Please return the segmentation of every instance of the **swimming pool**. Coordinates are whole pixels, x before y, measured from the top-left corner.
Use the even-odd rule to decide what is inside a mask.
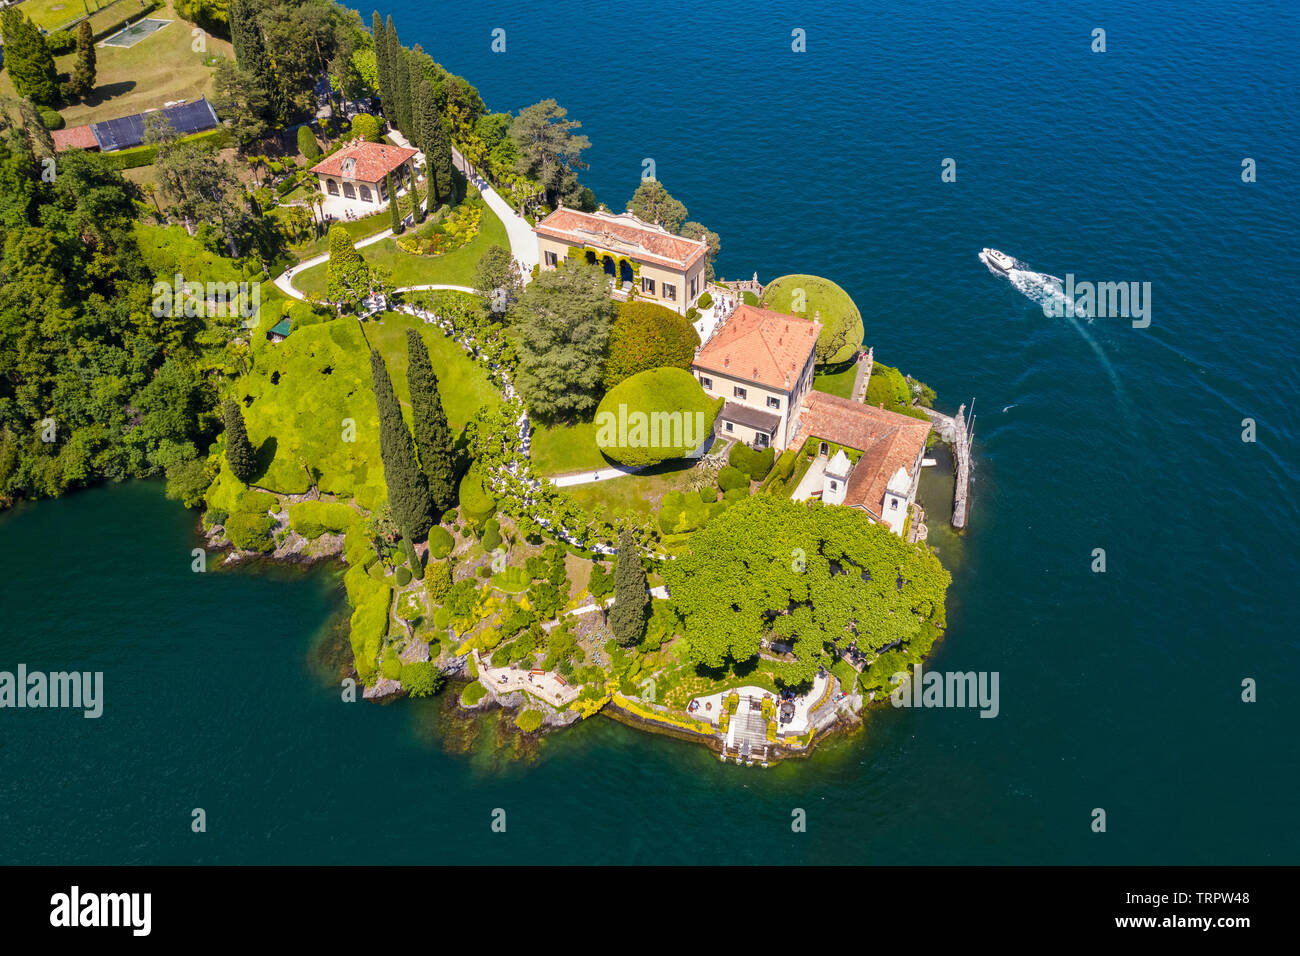
[[[173,21],[160,19],[145,18],[127,27],[103,41],[101,45],[127,48],[132,46],[163,27]]]

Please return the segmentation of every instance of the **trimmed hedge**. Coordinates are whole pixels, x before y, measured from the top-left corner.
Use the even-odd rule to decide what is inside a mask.
[[[298,128],[297,137],[297,145],[300,153],[309,161],[315,161],[320,158],[322,151],[310,127],[305,124]]]
[[[460,511],[468,522],[477,529],[482,528],[486,522],[496,512],[496,501],[485,488],[477,466],[471,466],[462,480],[459,489],[459,501]]]
[[[774,449],[770,446],[760,452],[738,442],[732,448],[729,454],[729,464],[748,475],[751,480],[760,481],[764,479],[772,467],[774,458]]]
[[[650,302],[627,302],[617,304],[617,314],[610,331],[604,378],[605,389],[610,389],[636,374],[656,368],[671,367],[689,370],[696,349],[700,344],[699,336],[690,321],[672,309]]]
[[[117,169],[122,170],[151,165],[156,161],[158,145],[145,145],[122,150],[102,153]],[[177,142],[198,143],[209,143],[218,149],[224,148],[230,144],[230,131],[222,126],[217,128],[180,138]]]
[[[224,526],[226,534],[233,545],[241,550],[250,550],[265,552],[273,550],[275,545],[271,532],[277,523],[271,516],[246,513],[229,516]]]
[[[682,458],[701,444],[710,433],[725,400],[711,400],[691,373],[679,368],[664,367],[641,372],[625,380],[608,392],[599,404],[595,420],[597,446],[611,460],[633,467],[654,465],[667,460]]]
[[[481,701],[487,692],[483,685],[476,680],[466,685],[461,695],[461,700],[462,704],[468,707],[472,707]]]
[[[360,515],[348,505],[340,502],[305,501],[290,505],[288,509],[289,527],[305,537],[315,539],[326,533],[345,533],[360,520]]]
[[[249,490],[240,496],[236,503],[235,514],[265,515],[267,511],[279,511],[279,499],[272,493],[256,490]]]
[[[482,540],[482,544],[484,551],[490,554],[498,549],[502,542],[499,523],[497,519],[494,517],[488,519],[485,524],[485,530]]]
[[[710,292],[706,291],[699,296],[696,304],[701,309],[707,309],[714,303]]]
[[[537,710],[523,710],[516,718],[515,725],[522,731],[526,733],[533,733],[541,728],[544,718],[543,714]]]
[[[718,477],[718,483],[724,494],[734,490],[747,489],[749,484],[749,478],[744,472],[732,465],[726,465],[720,471]]]
[[[65,124],[65,120],[57,111],[43,107],[39,108],[39,116],[42,123],[48,130],[58,130],[64,128]]]

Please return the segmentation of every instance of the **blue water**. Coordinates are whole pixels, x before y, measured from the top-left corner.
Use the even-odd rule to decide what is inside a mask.
[[[931,666],[1001,673],[1001,716],[942,710],[876,712],[864,733],[771,771],[722,766],[702,750],[630,732],[602,719],[548,740],[538,763],[501,770],[440,750],[432,705],[345,706],[310,664],[315,638],[339,600],[333,577],[192,576],[189,517],[148,484],[95,492],[0,518],[1,663],[104,659],[119,675],[118,703],[100,721],[0,712],[0,822],[8,861],[435,862],[1300,862],[1292,813],[1300,772],[1295,703],[1300,651],[1289,612],[1296,579],[1297,382],[1290,285],[1296,279],[1297,11],[1287,3],[1103,3],[1085,15],[1052,3],[859,5],[714,3],[429,5],[412,1],[390,7],[402,37],[475,83],[492,110],[512,110],[554,96],[593,140],[583,181],[621,209],[650,157],[667,188],[722,238],[721,275],[816,273],[840,282],[860,305],[877,358],[928,381],[949,410],[975,396],[977,460],[970,531],[951,560],[950,629]],[[976,258],[990,244],[1050,275],[1152,283],[1152,323],[1052,318]],[[209,808],[209,834],[189,833],[191,807]],[[494,807],[508,810],[508,834],[489,833]],[[790,833],[792,808],[809,811],[808,833]],[[1090,52],[1092,28],[1106,28],[1108,53]],[[1258,681],[1258,703],[1240,701],[1242,679]],[[1090,832],[1092,809],[1107,810],[1108,832]],[[1242,158],[1257,161],[1258,183],[1241,182]],[[807,53],[790,52],[792,29],[806,30]],[[507,30],[507,53],[490,52],[495,27]],[[1094,548],[1106,549],[1108,572],[1090,572]],[[1241,441],[1244,417],[1257,420],[1258,442]],[[957,182],[941,182],[943,159],[956,159]]]

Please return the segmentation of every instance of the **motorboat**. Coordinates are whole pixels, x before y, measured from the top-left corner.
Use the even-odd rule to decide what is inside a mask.
[[[998,250],[990,248],[984,248],[982,251],[983,258],[988,264],[1004,272],[1010,271],[1015,266],[1015,260]]]

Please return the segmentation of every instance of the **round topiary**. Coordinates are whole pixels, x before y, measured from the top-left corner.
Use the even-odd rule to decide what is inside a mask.
[[[352,135],[371,142],[382,142],[382,126],[378,118],[372,115],[363,113],[355,116],[352,121]]]
[[[662,367],[673,367],[688,370],[701,339],[690,321],[674,310],[649,302],[618,303],[616,317],[610,331],[604,381],[607,390],[638,373]]]
[[[759,306],[810,320],[817,318],[822,327],[816,348],[816,363],[822,365],[846,362],[853,358],[861,347],[864,339],[864,327],[861,314],[846,291],[830,280],[810,275],[795,274],[780,277],[765,287]],[[798,302],[803,308],[799,311],[793,311],[792,306]]]
[[[701,309],[707,309],[713,304],[712,295],[706,291],[699,296],[696,304]]]
[[[482,528],[496,510],[496,501],[485,488],[479,471],[476,465],[468,470],[461,482],[459,489],[459,501],[460,509],[467,521],[475,528]]]
[[[597,447],[610,459],[627,466],[647,466],[683,457],[700,446],[712,432],[714,422],[724,403],[724,399],[710,400],[694,377],[680,368],[659,368],[633,375],[608,392],[599,404],[595,418]]]
[[[528,733],[536,732],[541,727],[544,720],[544,716],[541,712],[529,709],[522,712],[518,715],[515,721],[516,726],[522,731]]]
[[[396,582],[399,587],[403,587],[410,583],[412,575],[409,569],[405,566],[396,568],[395,577]]]
[[[64,128],[65,124],[65,120],[57,111],[43,107],[39,108],[39,115],[42,123],[48,130],[56,130]]]
[[[441,559],[446,557],[454,547],[455,541],[451,533],[441,526],[435,526],[428,532],[428,542],[430,556],[435,559]]]
[[[496,551],[500,546],[502,542],[500,532],[499,523],[496,518],[489,518],[485,524],[485,529],[482,541],[482,545],[485,551],[489,553]]]
[[[731,465],[722,467],[718,477],[718,483],[724,494],[729,491],[748,488],[749,480],[748,476],[737,468]]]

